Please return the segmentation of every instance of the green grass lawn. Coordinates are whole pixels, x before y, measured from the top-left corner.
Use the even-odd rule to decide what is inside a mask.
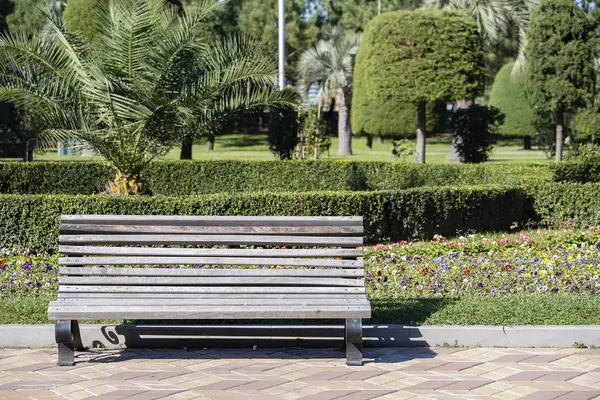
[[[214,151],[207,151],[205,143],[200,141],[193,147],[193,158],[199,160],[274,160],[275,156],[270,152],[266,136],[254,134],[255,135],[229,135],[217,137]],[[337,156],[337,150],[338,142],[337,138],[332,138],[332,144],[329,156],[325,154],[322,158],[355,160],[360,161],[398,161],[391,155],[392,145],[392,140],[386,140],[381,145],[374,140],[372,151],[366,151],[366,138],[353,138],[353,148],[354,154],[350,156]],[[495,147],[491,155],[490,161],[495,162],[520,163],[538,162],[547,160],[546,155],[540,149],[530,150],[523,150],[520,141],[499,142]],[[436,138],[428,138],[426,153],[426,163],[445,163],[447,154],[450,148],[450,138]],[[100,157],[58,156],[55,151],[36,156],[36,160],[82,160],[103,159]],[[163,158],[167,160],[179,160],[180,149],[176,147]],[[412,155],[408,161],[414,161]]]

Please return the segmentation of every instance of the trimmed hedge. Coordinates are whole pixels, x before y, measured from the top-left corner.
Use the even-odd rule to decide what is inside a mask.
[[[427,187],[396,191],[330,192],[221,194],[179,197],[173,196],[121,197],[101,195],[0,195],[0,250],[9,254],[17,254],[28,248],[35,252],[54,252],[57,247],[59,216],[63,214],[95,214],[238,215],[305,215],[309,216],[328,215],[363,215],[366,242],[428,238],[436,234],[451,235],[473,231],[508,231],[515,228],[562,227],[586,228],[600,223],[600,184],[547,183],[530,186],[491,186]]]
[[[536,165],[502,165],[492,164],[470,165],[425,165],[385,162],[307,161],[175,161],[153,163],[142,173],[148,188],[154,195],[170,195],[179,196],[217,193],[222,192],[290,192],[336,190],[362,191],[367,190],[394,190],[426,186],[496,184],[508,185],[529,184],[552,180],[554,166],[550,164]],[[115,175],[110,164],[95,162],[35,162],[31,163],[5,162],[0,164],[0,193],[11,194],[100,194]]]
[[[406,238],[425,238],[437,233],[448,235],[461,231],[474,231],[509,230],[514,223],[524,224],[533,218],[533,210],[527,193],[520,187],[491,186],[487,187],[461,187],[419,188],[400,191],[336,192],[222,194],[183,197],[165,196],[138,197],[50,195],[0,195],[0,224],[4,227],[0,234],[0,246],[6,253],[17,254],[27,248],[36,253],[47,251],[52,252],[57,249],[59,218],[61,214],[138,214],[195,215],[304,215],[308,216],[331,215],[356,215],[364,217],[365,237],[368,242]]]
[[[581,183],[596,182],[600,182],[600,162],[591,162],[565,162],[557,164],[554,173],[553,180],[557,182],[577,182]]]

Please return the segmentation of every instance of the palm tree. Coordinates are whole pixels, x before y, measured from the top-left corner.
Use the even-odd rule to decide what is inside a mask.
[[[360,38],[356,35],[343,35],[337,29],[333,29],[328,40],[321,40],[312,48],[307,50],[301,55],[299,63],[299,71],[306,89],[313,84],[319,85],[319,97],[321,101],[333,97],[338,108],[338,136],[339,140],[338,155],[352,155],[351,143],[352,137],[350,118],[352,99],[352,76],[356,53]]]
[[[28,111],[33,124],[45,139],[77,138],[82,140],[113,164],[118,173],[112,188],[116,192],[138,192],[142,189],[139,174],[151,161],[165,154],[185,137],[198,130],[205,131],[213,121],[220,121],[224,114],[238,110],[249,110],[266,105],[288,107],[296,105],[297,97],[293,92],[274,90],[276,67],[270,57],[265,57],[265,48],[255,41],[239,38],[230,38],[216,44],[205,41],[196,34],[198,28],[220,3],[209,0],[201,4],[193,13],[183,14],[163,0],[108,0],[97,7],[103,29],[90,44],[76,32],[69,32],[49,13],[49,31],[29,37],[25,32],[0,36],[0,99],[9,100]]]

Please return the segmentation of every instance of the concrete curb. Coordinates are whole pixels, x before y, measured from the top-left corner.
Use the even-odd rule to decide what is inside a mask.
[[[226,347],[249,348],[256,346],[263,348],[274,347],[339,347],[343,345],[344,330],[342,325],[304,326],[272,325],[90,325],[81,325],[83,345],[102,348],[181,348]],[[588,346],[600,346],[600,325],[579,326],[409,326],[392,324],[363,326],[365,346],[372,347],[480,346],[489,347],[571,347],[576,342],[581,342]],[[0,347],[55,347],[54,325],[0,325]]]

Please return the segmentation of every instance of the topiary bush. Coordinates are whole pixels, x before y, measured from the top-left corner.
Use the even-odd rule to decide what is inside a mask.
[[[406,108],[406,104],[412,104],[417,124],[413,125],[417,133],[416,160],[421,163],[425,162],[425,141],[427,106],[440,101],[453,101],[475,98],[483,89],[484,67],[482,45],[475,21],[462,11],[433,10],[417,10],[384,13],[374,18],[367,24],[357,55],[353,86],[354,105],[352,111],[352,125],[355,130],[375,134],[395,129],[396,121],[390,119],[397,111]]]
[[[525,142],[524,148],[530,148],[531,144],[531,137],[535,136],[535,129],[533,125],[534,119],[534,114],[526,97],[523,80],[511,77],[511,73],[514,66],[514,62],[510,62],[502,67],[497,74],[491,89],[489,100],[489,105],[493,106],[499,109],[505,116],[504,124],[499,128],[499,134],[505,137],[512,137],[523,138]]]

